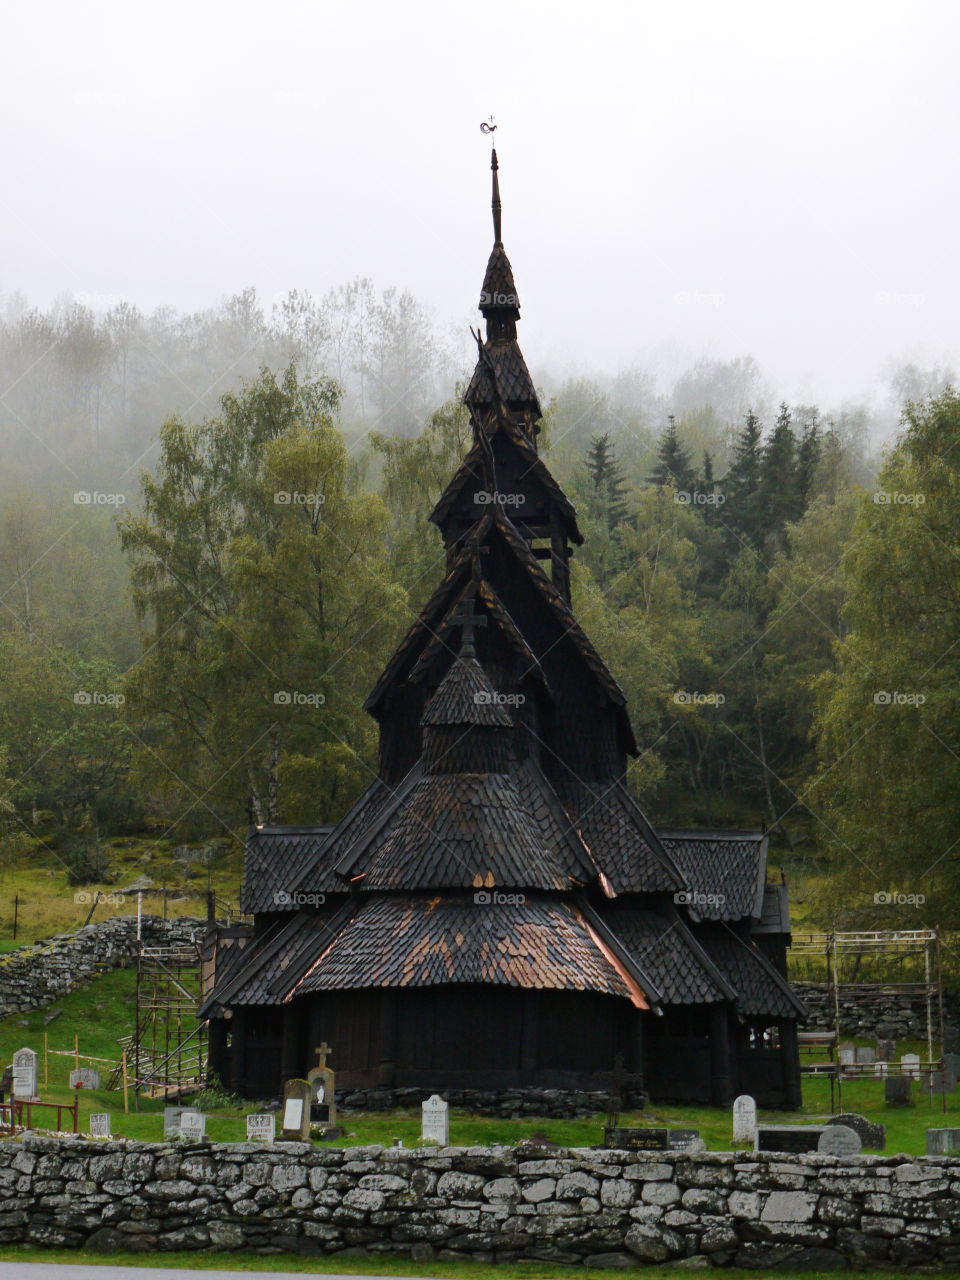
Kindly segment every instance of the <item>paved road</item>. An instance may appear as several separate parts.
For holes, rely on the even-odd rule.
[[[0,1262],[0,1280],[215,1280],[276,1280],[285,1275],[293,1275],[297,1272],[235,1271],[170,1268],[115,1266],[106,1263],[100,1267],[86,1262],[79,1264],[52,1264],[40,1261],[25,1263]],[[325,1280],[383,1280],[383,1277],[339,1276],[331,1273],[311,1272],[306,1269],[299,1274],[314,1274],[323,1276]]]

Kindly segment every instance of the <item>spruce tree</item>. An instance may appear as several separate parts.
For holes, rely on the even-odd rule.
[[[616,457],[614,447],[610,442],[608,433],[592,437],[585,463],[590,474],[608,529],[612,532],[627,519],[626,481],[620,464]]]
[[[805,424],[797,452],[797,486],[802,516],[809,502],[814,476],[822,453],[818,414],[815,409],[810,418]]]
[[[692,492],[696,485],[696,478],[689,454],[681,442],[677,433],[675,416],[669,415],[668,425],[660,437],[657,454],[657,461],[650,478],[651,482],[660,487],[670,486],[679,492]]]
[[[733,458],[724,481],[725,502],[723,519],[735,546],[744,541],[757,547],[762,539],[762,511],[760,504],[761,467],[762,463],[761,430],[759,419],[751,410],[746,417],[745,424],[734,443]]]
[[[799,491],[797,461],[797,442],[793,430],[790,410],[786,403],[781,403],[774,430],[762,450],[759,512],[763,527],[762,534],[780,533],[786,524],[799,518],[801,505]]]

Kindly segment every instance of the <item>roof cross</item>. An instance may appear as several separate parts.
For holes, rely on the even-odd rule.
[[[459,604],[451,615],[450,621],[454,624],[460,623],[461,629],[461,656],[475,657],[474,634],[476,628],[487,626],[488,620],[485,616],[478,616],[474,611],[475,597],[470,596]]]
[[[327,1057],[332,1051],[331,1047],[324,1041],[321,1045],[315,1049],[318,1059],[318,1067],[321,1069],[327,1069]]]

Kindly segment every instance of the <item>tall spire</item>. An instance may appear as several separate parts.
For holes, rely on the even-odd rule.
[[[498,160],[495,146],[493,145],[491,155],[492,185],[492,208],[494,235],[494,241],[497,245],[502,242],[501,227],[501,202],[498,178]]]

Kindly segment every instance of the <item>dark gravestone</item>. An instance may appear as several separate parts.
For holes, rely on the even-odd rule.
[[[669,1131],[668,1136],[668,1149],[678,1151],[685,1150],[692,1143],[697,1143],[700,1138],[699,1130],[694,1129],[674,1129]]]
[[[882,1124],[872,1123],[865,1117],[856,1113],[842,1113],[828,1120],[827,1125],[843,1125],[853,1130],[860,1138],[863,1147],[878,1150],[884,1150],[886,1143],[886,1127]]]
[[[943,1048],[945,1053],[956,1053],[960,1052],[960,1027],[950,1024],[944,1025],[943,1036]]]
[[[821,1125],[772,1125],[758,1124],[755,1150],[789,1153],[799,1153],[816,1152],[825,1126]]]
[[[605,1143],[608,1148],[633,1151],[658,1150],[664,1151],[669,1149],[670,1130],[663,1128],[644,1128],[606,1127],[605,1132]]]
[[[960,1152],[960,1129],[926,1129],[926,1155],[934,1155],[955,1154]]]
[[[945,1068],[948,1073],[948,1078],[960,1079],[960,1053],[949,1052],[944,1055]]]
[[[894,1060],[896,1052],[896,1042],[894,1038],[878,1038],[876,1046],[876,1053],[878,1061],[890,1063]]]
[[[888,1076],[885,1080],[885,1101],[887,1105],[908,1105],[911,1100],[912,1079],[908,1077],[896,1077]]]

